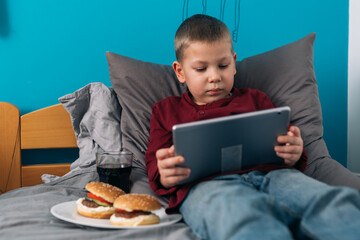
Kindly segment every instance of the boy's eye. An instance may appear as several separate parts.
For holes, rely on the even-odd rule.
[[[220,70],[221,69],[224,69],[228,67],[228,65],[219,65]]]
[[[196,71],[201,72],[206,70],[206,68],[196,68]]]

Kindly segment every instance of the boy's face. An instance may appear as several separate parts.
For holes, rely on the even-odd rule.
[[[232,46],[230,42],[226,40],[220,40],[213,43],[193,42],[184,50],[183,60],[180,62],[174,62],[173,66],[178,78],[181,83],[186,83],[193,97],[194,102],[199,105],[203,105],[228,97],[229,94],[233,86],[236,70],[235,63],[237,54],[232,52]]]

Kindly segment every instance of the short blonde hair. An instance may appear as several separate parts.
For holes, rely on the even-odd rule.
[[[233,47],[232,38],[229,30],[227,26],[221,21],[213,17],[206,15],[201,14],[197,14],[192,16],[184,21],[180,26],[176,32],[175,37],[175,50],[177,61],[181,62],[184,54],[184,50],[188,47],[191,42],[198,41],[209,43],[224,39],[229,40],[231,44],[231,49],[233,52]]]

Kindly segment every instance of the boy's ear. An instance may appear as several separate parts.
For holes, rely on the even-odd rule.
[[[182,83],[185,83],[186,81],[184,75],[182,66],[180,62],[176,61],[172,63],[174,64],[172,65],[176,75],[177,75],[178,80]]]
[[[236,73],[236,64],[237,56],[236,52],[234,52],[234,76]]]

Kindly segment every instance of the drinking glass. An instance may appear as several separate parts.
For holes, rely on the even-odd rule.
[[[123,151],[121,152],[100,152],[96,154],[96,165],[99,176],[101,182],[104,182],[117,187],[123,190],[124,192],[129,193],[130,191],[130,175],[132,166],[133,156],[132,152]]]

